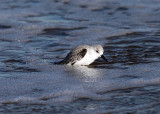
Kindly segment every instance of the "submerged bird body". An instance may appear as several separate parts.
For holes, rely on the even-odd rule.
[[[104,57],[103,54],[104,51],[102,46],[100,45],[81,45],[79,46],[78,46],[74,49],[67,55],[65,59],[57,63],[57,64],[61,64],[74,65],[88,65],[95,61],[97,59],[102,56],[102,58],[103,58],[107,61]]]

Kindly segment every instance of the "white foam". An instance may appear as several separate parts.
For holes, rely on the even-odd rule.
[[[111,98],[114,94],[107,94],[107,91],[111,91],[115,90],[132,88],[137,87],[142,87],[148,85],[153,85],[160,84],[160,79],[159,75],[160,71],[158,69],[160,64],[146,64],[145,67],[140,65],[136,65],[127,69],[119,69],[115,70],[111,69],[101,69],[89,68],[84,66],[80,67],[64,66],[59,66],[49,67],[51,72],[41,73],[28,73],[25,75],[16,76],[8,79],[1,79],[0,84],[1,88],[0,89],[1,93],[0,102],[3,103],[9,102],[30,103],[45,103],[43,104],[50,103],[71,102],[78,99],[83,98],[91,99],[96,100],[106,100]],[[129,79],[125,77],[126,75],[131,76],[138,76],[135,78],[129,78]],[[99,94],[103,92],[105,94]]]

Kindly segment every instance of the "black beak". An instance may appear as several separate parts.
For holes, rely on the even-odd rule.
[[[109,61],[102,55],[101,57],[107,62]]]

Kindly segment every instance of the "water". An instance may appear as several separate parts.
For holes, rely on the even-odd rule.
[[[3,113],[84,113],[158,113],[160,108],[159,105],[160,75],[160,20],[160,4],[159,0],[143,0],[127,1],[123,0],[119,1],[101,0],[93,0],[91,3],[89,0],[83,1],[76,0],[72,1],[65,0],[61,1],[54,0],[52,1],[48,0],[42,1],[34,0],[6,0],[4,1],[0,1],[0,43],[0,112]],[[101,58],[89,66],[81,66],[77,67],[61,65],[53,65],[54,62],[62,60],[71,49],[78,45],[82,45],[83,44],[99,44],[103,45],[105,51],[104,53],[109,62],[107,64]]]

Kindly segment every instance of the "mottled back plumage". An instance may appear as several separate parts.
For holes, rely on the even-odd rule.
[[[87,52],[87,49],[83,48],[80,47],[84,47],[83,46],[79,46],[77,47],[70,52],[69,53],[64,59],[64,60],[61,61],[56,64],[68,64],[71,63],[69,64],[74,65],[74,63],[80,60],[84,57]]]

